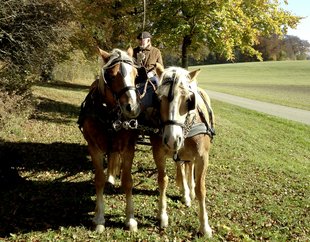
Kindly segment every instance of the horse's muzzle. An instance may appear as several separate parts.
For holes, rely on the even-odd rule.
[[[141,111],[140,106],[139,104],[134,105],[132,104],[126,104],[121,107],[123,115],[125,115],[123,116],[130,119],[135,118],[137,118],[139,115]]]
[[[168,125],[164,127],[163,137],[162,141],[165,147],[172,151],[178,151],[183,145],[184,141],[182,129],[180,126],[176,126]]]

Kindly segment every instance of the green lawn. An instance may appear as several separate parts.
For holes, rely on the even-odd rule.
[[[198,78],[199,84],[204,88],[211,90],[230,94],[257,100],[293,107],[310,110],[310,61],[281,61],[277,62],[264,62],[242,63],[230,64],[212,65],[191,67],[190,69],[201,68],[201,72]]]
[[[138,222],[139,230],[136,234],[125,231],[123,225],[124,219],[125,199],[120,190],[110,195],[106,195],[106,231],[100,235],[93,232],[91,220],[95,204],[95,190],[93,182],[93,170],[87,151],[86,144],[76,124],[80,104],[87,92],[87,87],[72,83],[57,83],[57,85],[39,86],[33,88],[38,104],[27,120],[22,116],[13,116],[0,131],[1,148],[11,150],[21,158],[15,161],[22,180],[8,186],[0,186],[0,241],[205,241],[205,239],[197,237],[196,231],[198,226],[197,201],[188,209],[179,200],[179,193],[174,184],[174,162],[169,159],[168,168],[170,183],[167,193],[168,197],[168,211],[170,218],[170,227],[160,232],[156,218],[158,193],[156,179],[156,171],[149,146],[138,146],[133,167],[135,212]],[[214,100],[213,105],[216,116],[216,134],[212,148],[207,179],[207,206],[210,224],[214,232],[214,238],[210,241],[309,241],[310,227],[309,207],[310,155],[310,126],[304,125],[248,110]]]

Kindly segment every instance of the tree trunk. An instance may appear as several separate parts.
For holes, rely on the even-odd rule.
[[[182,67],[186,69],[188,69],[188,48],[191,44],[191,37],[190,35],[186,35],[185,37],[184,35],[182,46]]]

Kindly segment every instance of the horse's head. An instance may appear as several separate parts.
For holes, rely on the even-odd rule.
[[[195,79],[200,70],[189,72],[181,67],[171,67],[164,70],[160,75],[160,84],[157,92],[160,102],[160,112],[161,120],[164,126],[163,129],[163,144],[171,150],[176,151],[182,147],[184,143],[184,132],[188,127],[188,123],[192,121],[194,112],[196,108],[197,86]]]
[[[101,91],[104,95],[107,103],[113,106],[119,105],[123,114],[125,118],[136,118],[140,113],[140,108],[139,99],[136,91],[135,84],[135,79],[137,74],[137,70],[133,62],[132,55],[133,52],[131,47],[126,52],[118,49],[115,49],[110,53],[107,52],[98,48],[101,56],[104,62],[104,65],[100,74],[99,83],[99,87]]]

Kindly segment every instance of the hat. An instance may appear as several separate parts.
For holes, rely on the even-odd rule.
[[[143,32],[141,32],[137,37],[137,39],[142,39],[151,38],[152,37],[150,33],[145,31]]]

